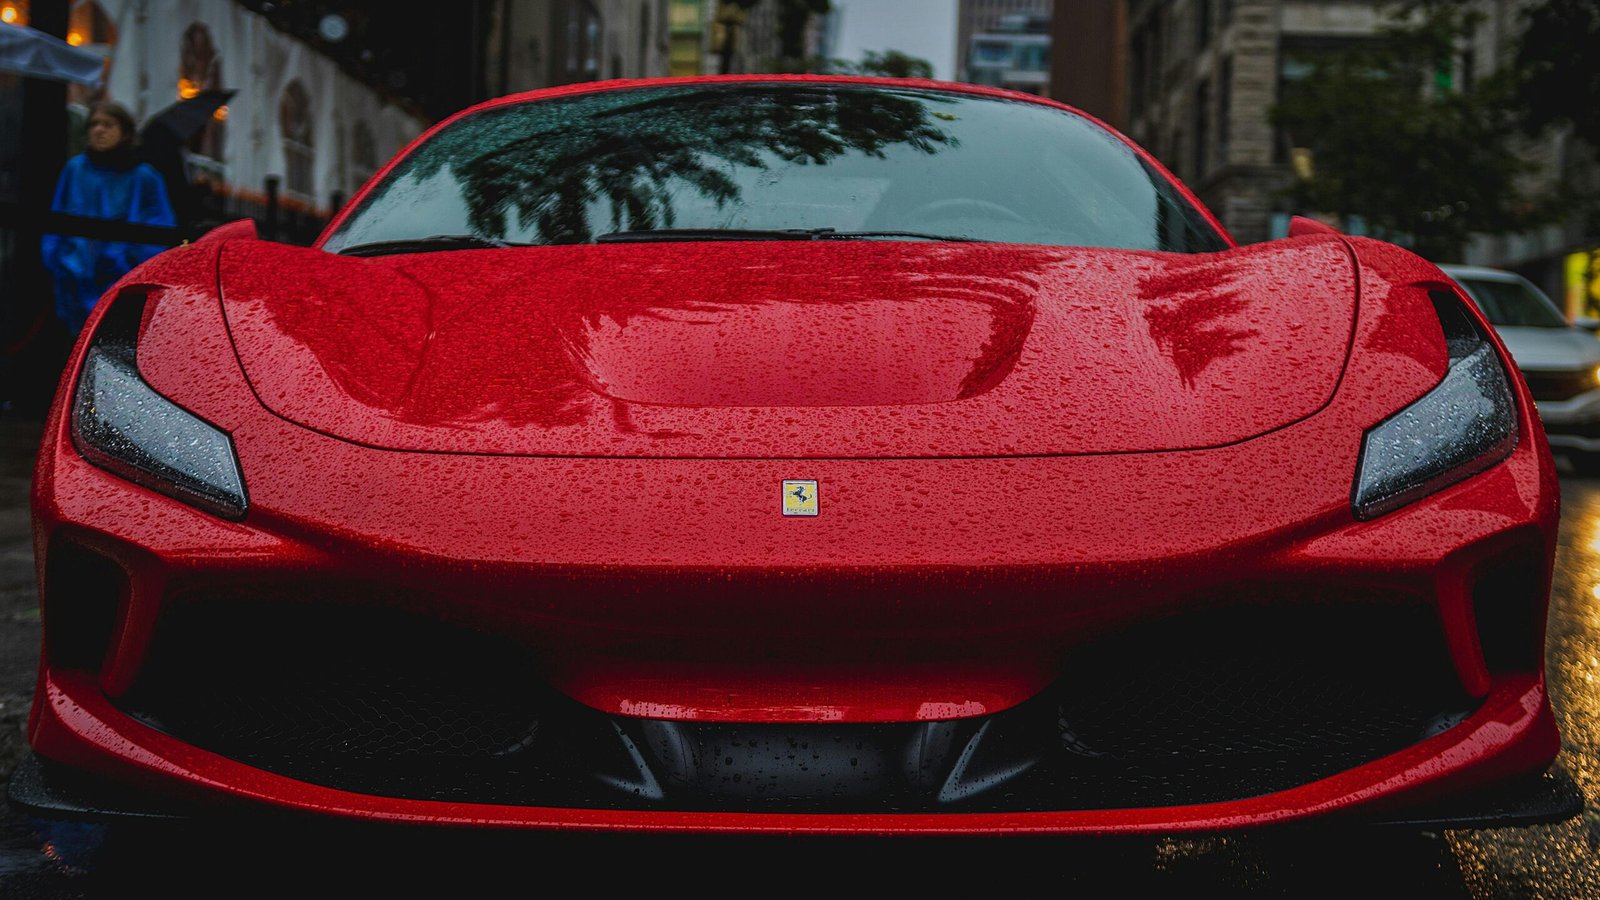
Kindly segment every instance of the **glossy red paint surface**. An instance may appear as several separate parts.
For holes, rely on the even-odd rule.
[[[1222,256],[978,244],[785,242],[572,246],[355,259],[261,243],[229,243],[222,250],[221,284],[228,325],[253,387],[268,407],[300,425],[363,444],[392,449],[532,455],[683,457],[916,457],[1098,453],[1203,447],[1237,442],[1303,418],[1326,403],[1341,373],[1351,334],[1355,289],[1348,249],[1336,238],[1252,247]]]
[[[1035,247],[947,247],[905,243],[570,247],[346,260],[224,236],[165,254],[124,281],[153,288],[138,349],[141,374],[157,391],[232,435],[251,496],[247,519],[228,523],[91,466],[74,451],[63,415],[83,349],[67,372],[40,456],[33,503],[47,633],[57,610],[43,566],[54,540],[71,539],[113,558],[130,577],[113,642],[99,671],[45,664],[29,736],[40,755],[129,783],[211,800],[245,800],[352,817],[507,827],[880,833],[1143,832],[1233,828],[1428,800],[1543,768],[1559,748],[1540,673],[1491,672],[1479,647],[1470,587],[1475,571],[1512,549],[1549,561],[1557,518],[1555,473],[1526,389],[1517,384],[1521,439],[1504,463],[1385,516],[1357,523],[1349,502],[1362,433],[1434,387],[1447,362],[1426,289],[1449,283],[1432,265],[1376,242],[1319,235],[1199,257]],[[958,718],[998,712],[1026,701],[1056,677],[1066,652],[1101,635],[1184,611],[1240,605],[1374,603],[1435,608],[1462,688],[1485,702],[1467,723],[1391,756],[1281,794],[1189,807],[955,815],[824,815],[639,812],[452,804],[358,795],[286,779],[205,752],[129,719],[111,704],[134,683],[155,629],[174,597],[214,592],[397,607],[509,636],[538,651],[551,686],[611,714],[720,721],[877,722]],[[815,519],[780,516],[780,483],[815,478],[822,506]],[[824,334],[828,347],[803,359],[765,351],[798,323]],[[857,378],[849,350],[871,361]]]

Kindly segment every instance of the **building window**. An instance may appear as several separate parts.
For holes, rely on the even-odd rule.
[[[672,0],[669,9],[669,17],[670,27],[673,32],[690,32],[698,34],[702,27],[702,18],[703,8],[697,0]]]
[[[568,14],[566,28],[567,51],[566,58],[566,69],[569,75],[578,71],[581,57],[582,33],[581,12],[578,4],[574,3],[568,6]]]
[[[1209,82],[1203,81],[1195,88],[1193,110],[1192,133],[1193,137],[1191,165],[1191,177],[1198,181],[1208,173],[1209,129],[1209,116],[1210,91]]]
[[[70,9],[66,41],[71,45],[89,48],[110,48],[117,43],[117,29],[113,21],[100,4],[94,0],[74,0]]]
[[[1233,71],[1233,61],[1231,56],[1222,60],[1219,68],[1218,87],[1217,151],[1215,161],[1218,166],[1227,166],[1230,162],[1230,137],[1231,99]]]
[[[1009,43],[988,41],[977,41],[973,49],[973,63],[980,65],[1007,65],[1011,60],[1012,47]]]
[[[1017,48],[1014,67],[1018,69],[1038,71],[1048,71],[1050,63],[1049,53],[1050,49],[1048,44],[1037,43],[1029,45],[1022,45]]]
[[[671,0],[668,19],[670,30],[669,71],[672,76],[683,76],[700,74],[703,66],[701,53],[702,21],[703,7],[695,0]]]
[[[69,44],[94,52],[106,58],[105,77],[100,88],[74,83],[68,85],[67,94],[68,103],[86,106],[108,97],[106,85],[109,81],[111,60],[118,40],[118,30],[113,21],[100,4],[94,0],[74,0],[69,11],[67,38]]]
[[[584,73],[591,77],[596,76],[599,72],[600,46],[600,23],[598,17],[591,13],[588,17],[585,28],[585,35],[586,53],[584,63]]]
[[[314,141],[310,97],[302,82],[297,79],[290,82],[283,92],[279,106],[279,123],[282,136],[285,161],[285,190],[306,201],[313,201],[315,194],[314,171]]]
[[[565,59],[565,67],[556,69],[553,83],[570,83],[583,80],[592,80],[601,76],[601,61],[605,53],[601,43],[601,20],[592,3],[587,0],[569,0],[565,5],[566,12],[564,29],[565,53],[554,55],[555,59]]]
[[[1212,35],[1212,12],[1210,0],[1194,0],[1194,6],[1196,21],[1196,52],[1202,51],[1209,45]]]
[[[210,31],[203,23],[193,23],[184,31],[180,41],[180,55],[177,86],[177,98],[186,99],[196,96],[202,91],[223,89],[220,57]],[[224,160],[227,108],[223,106],[216,110],[211,119],[191,140],[188,145],[190,152],[217,162]]]

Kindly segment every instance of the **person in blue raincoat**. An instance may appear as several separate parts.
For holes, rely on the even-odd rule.
[[[143,224],[173,226],[177,223],[161,177],[151,166],[138,160],[135,149],[137,131],[131,114],[119,104],[104,100],[92,105],[87,123],[87,149],[67,162],[59,178],[52,205],[54,211],[90,217]],[[44,264],[54,277],[57,313],[74,336],[82,329],[91,310],[110,285],[136,266],[165,249],[161,246],[101,240],[79,236],[46,234],[41,245]]]

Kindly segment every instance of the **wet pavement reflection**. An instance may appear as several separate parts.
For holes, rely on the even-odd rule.
[[[0,897],[126,896],[137,889],[228,891],[359,884],[364,893],[387,886],[415,894],[430,882],[448,882],[454,895],[481,884],[533,892],[583,882],[606,892],[715,889],[856,892],[866,889],[1031,896],[1073,887],[1124,894],[1210,887],[1231,896],[1384,896],[1490,898],[1600,898],[1600,595],[1600,481],[1562,476],[1563,515],[1554,581],[1547,656],[1553,700],[1565,743],[1562,761],[1583,790],[1590,811],[1561,825],[1473,832],[1286,830],[1200,839],[1030,839],[836,840],[782,838],[660,838],[472,833],[273,822],[205,827],[64,825],[30,820],[0,808]],[[9,531],[0,562],[14,563]],[[20,473],[6,469],[7,484]]]

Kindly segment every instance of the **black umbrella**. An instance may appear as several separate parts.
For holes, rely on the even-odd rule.
[[[189,180],[184,161],[184,144],[211,121],[215,112],[235,94],[235,90],[205,90],[193,97],[176,103],[156,113],[147,120],[140,132],[140,157],[161,175],[180,226],[193,226],[200,213],[200,198]]]
[[[228,102],[237,92],[233,90],[208,89],[200,92],[193,97],[179,101],[152,115],[146,122],[141,130],[141,139],[148,141],[156,129],[165,130],[180,143],[188,141],[211,121],[216,111]]]

